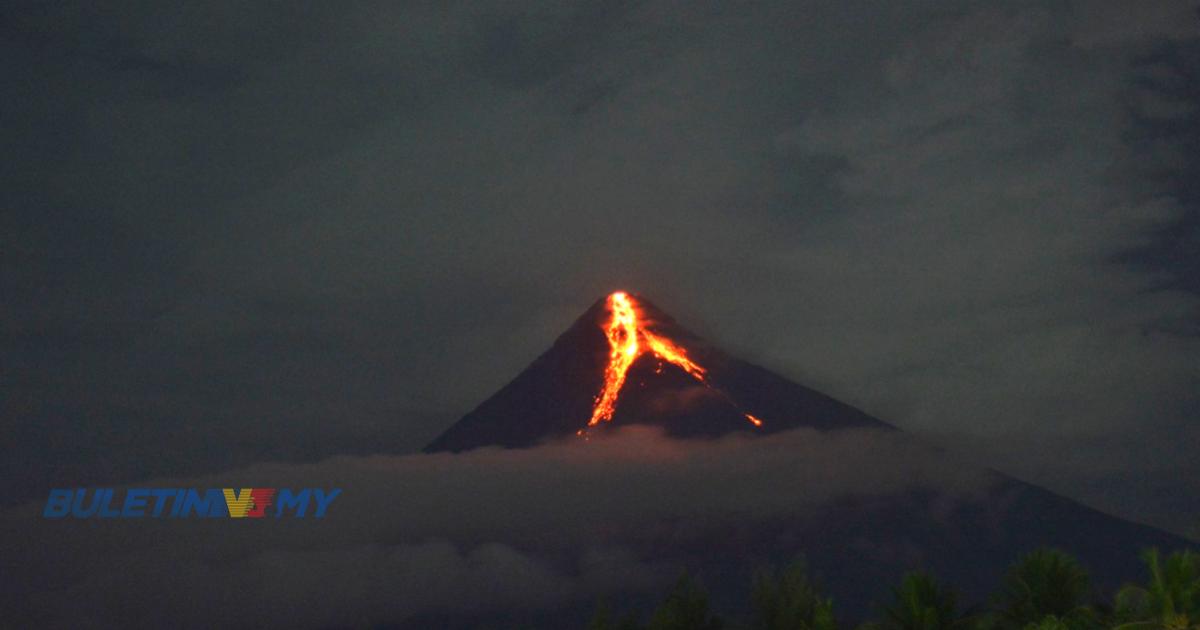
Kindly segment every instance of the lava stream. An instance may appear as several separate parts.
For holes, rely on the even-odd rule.
[[[629,369],[638,357],[648,351],[661,360],[675,365],[700,382],[728,400],[728,396],[708,383],[705,369],[690,359],[685,350],[668,339],[652,333],[644,326],[632,298],[624,292],[613,292],[607,300],[611,316],[604,328],[610,347],[609,363],[606,368],[604,385],[600,393],[596,396],[592,416],[588,423],[588,427],[612,420],[620,390],[624,384]],[[763,421],[751,414],[743,412],[744,417],[755,426],[762,426]]]

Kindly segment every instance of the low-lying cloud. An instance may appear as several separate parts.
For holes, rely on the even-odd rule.
[[[482,449],[465,453],[335,458],[309,465],[265,464],[205,477],[155,480],[138,485],[174,487],[341,487],[344,491],[323,520],[43,520],[37,503],[4,512],[6,574],[26,576],[3,605],[37,623],[83,627],[117,622],[141,627],[186,622],[196,625],[318,627],[331,624],[369,625],[440,614],[461,617],[507,611],[554,609],[614,592],[651,592],[663,588],[681,566],[671,558],[646,555],[665,541],[727,526],[803,517],[846,497],[884,497],[922,490],[938,492],[948,501],[969,501],[989,485],[990,474],[966,468],[894,431],[852,430],[829,433],[800,430],[759,438],[733,436],[712,442],[675,441],[650,428],[632,427],[609,436],[553,443],[526,450]]]

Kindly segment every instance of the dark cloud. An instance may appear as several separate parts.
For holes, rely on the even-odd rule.
[[[17,4],[5,10],[0,27],[10,97],[1,100],[0,253],[3,295],[0,411],[2,491],[8,503],[42,495],[47,487],[210,472],[265,460],[314,461],[334,454],[413,451],[512,377],[598,296],[618,286],[641,291],[713,342],[1002,469],[1131,517],[1182,530],[1193,527],[1195,509],[1176,502],[1187,490],[1109,494],[1105,478],[1200,478],[1180,436],[1198,408],[1194,189],[1196,3],[1153,1],[1132,14],[1123,2],[813,3],[734,7],[572,3],[518,9],[505,2],[400,7],[379,4],[127,6]],[[1070,444],[1078,466],[1061,467],[1059,452],[1042,444]]]
[[[891,431],[854,430],[831,433],[800,430],[763,438],[731,437],[709,442],[674,441],[649,428],[635,427],[587,441],[571,440],[527,450],[482,449],[462,454],[339,457],[312,464],[260,464],[212,476],[148,480],[146,487],[341,487],[343,491],[323,520],[44,520],[39,502],[0,513],[7,534],[0,546],[6,565],[22,576],[4,592],[3,606],[12,616],[54,626],[133,626],[317,627],[398,622],[436,613],[462,617],[500,611],[553,609],[613,592],[656,593],[674,578],[681,560],[663,555],[671,539],[736,523],[740,526],[817,514],[839,500],[900,496],[915,490],[936,493],[946,505],[980,502],[996,479]],[[638,550],[653,540],[656,556]]]

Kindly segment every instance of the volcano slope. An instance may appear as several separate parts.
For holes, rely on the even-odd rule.
[[[840,615],[852,620],[868,617],[903,572],[917,568],[931,571],[959,591],[966,601],[979,603],[995,588],[1006,567],[1021,554],[1046,545],[1075,554],[1091,572],[1094,586],[1104,592],[1143,575],[1136,553],[1144,547],[1183,548],[1190,542],[1173,535],[1100,512],[1052,492],[990,470],[959,461],[964,477],[984,475],[990,481],[973,501],[949,500],[937,487],[915,487],[900,494],[867,497],[847,493],[802,516],[769,519],[723,517],[706,522],[664,522],[621,540],[647,561],[666,561],[702,575],[718,606],[734,612],[744,609],[753,570],[802,556],[838,604]],[[553,440],[585,440],[627,425],[650,425],[682,440],[708,440],[739,433],[760,436],[805,429],[821,432],[879,432],[938,458],[945,454],[879,419],[755,365],[727,355],[690,332],[641,296],[615,293],[596,302],[541,355],[516,378],[432,441],[425,452],[461,452],[484,447],[523,449]],[[784,489],[787,480],[763,480]]]

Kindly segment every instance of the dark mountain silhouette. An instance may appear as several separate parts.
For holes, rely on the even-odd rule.
[[[692,359],[708,370],[708,388],[681,369],[646,352],[632,364],[611,423],[604,423],[599,430],[626,424],[651,424],[665,427],[675,437],[713,437],[736,431],[770,433],[805,426],[824,430],[855,427],[892,428],[887,424],[834,399],[783,378],[757,366],[726,355],[687,330],[642,297],[634,296],[642,318],[654,331],[684,347]],[[485,446],[527,447],[547,439],[572,435],[585,426],[592,413],[593,402],[603,382],[610,347],[602,329],[610,314],[604,298],[588,309],[551,347],[511,382],[431,442],[425,452],[450,451],[457,452]],[[765,420],[759,429],[745,419],[746,412]]]
[[[715,530],[666,524],[656,536],[629,542],[645,557],[668,557],[701,572],[719,604],[735,609],[748,601],[743,588],[755,567],[803,555],[849,617],[865,617],[906,569],[927,568],[957,587],[969,601],[978,601],[994,588],[1005,567],[1019,555],[1041,546],[1055,546],[1078,556],[1093,575],[1095,587],[1109,589],[1142,576],[1137,551],[1145,547],[1182,548],[1189,542],[1156,529],[1107,515],[1049,491],[995,472],[995,481],[979,503],[946,506],[933,491],[870,501],[849,497],[828,506],[818,516],[783,522],[758,522]],[[675,437],[704,439],[738,431],[766,434],[804,427],[825,431],[872,428],[891,432],[899,430],[854,408],[755,365],[728,356],[691,333],[644,299],[634,296],[646,327],[686,348],[689,357],[707,370],[705,384],[647,351],[632,363],[611,420],[589,430],[596,431],[627,424],[656,424]],[[587,310],[551,347],[516,378],[429,444],[425,452],[462,451],[485,446],[528,447],[545,440],[572,436],[587,424],[605,377],[611,347],[603,329],[611,314],[604,298]],[[747,421],[746,412],[764,420],[760,428]]]

